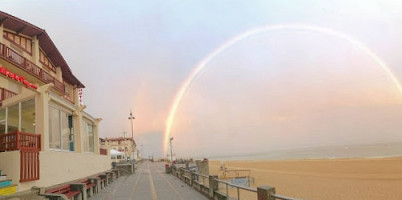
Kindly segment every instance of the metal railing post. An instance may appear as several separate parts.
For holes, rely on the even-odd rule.
[[[192,188],[193,185],[193,181],[194,183],[195,176],[194,172],[190,172],[190,185]]]
[[[214,191],[217,190],[218,190],[218,182],[214,179],[216,179],[219,177],[215,175],[209,175],[209,196],[210,198],[214,198]]]
[[[275,194],[275,188],[270,186],[259,186],[261,187],[257,187],[257,194],[258,200],[275,200],[275,197],[271,195],[274,194]]]

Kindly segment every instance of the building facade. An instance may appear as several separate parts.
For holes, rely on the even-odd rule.
[[[133,160],[139,159],[138,153],[139,154],[138,150],[137,150],[135,141],[131,138],[117,137],[119,138],[110,138],[100,139],[100,147],[103,149],[107,149],[108,152],[112,151],[110,150],[115,150],[119,152],[124,153],[126,159],[127,158]],[[116,161],[124,159],[123,157],[119,157],[119,155],[114,155],[116,156],[111,155],[112,161]]]
[[[69,66],[48,35],[44,30],[9,14],[0,11],[0,126],[0,169],[12,180],[12,184],[17,186],[18,191],[28,190],[33,186],[46,187],[92,175],[110,169],[110,157],[100,154],[98,130],[100,118],[96,118],[85,112],[85,105],[81,105],[79,92],[84,86],[73,74]]]

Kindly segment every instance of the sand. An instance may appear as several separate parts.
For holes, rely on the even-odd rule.
[[[308,200],[354,200],[358,199],[371,200],[402,200],[402,157],[395,157],[393,158],[373,158],[351,159],[332,159],[310,160],[259,161],[225,161],[225,164],[228,169],[251,169],[251,176],[255,178],[255,183],[252,187],[265,185],[274,186],[277,194]],[[220,161],[210,161],[210,174],[222,174],[219,170],[221,163]],[[256,195],[251,193],[240,191],[242,199],[255,199]],[[236,195],[236,191],[231,191],[231,195]]]

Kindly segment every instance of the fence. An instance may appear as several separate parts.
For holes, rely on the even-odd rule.
[[[0,152],[7,151],[13,151],[20,150],[20,182],[24,182],[36,180],[39,180],[40,176],[39,171],[40,173],[39,165],[40,167],[39,158],[39,154],[41,147],[41,135],[37,134],[26,133],[17,131],[14,132],[0,135]]]
[[[237,185],[218,179],[218,176],[210,175],[205,175],[190,171],[184,168],[177,168],[173,165],[170,170],[171,173],[190,186],[198,190],[198,191],[211,199],[226,200],[235,198],[240,200],[241,196],[240,193],[241,190],[249,192],[254,193],[258,200],[278,200],[276,199],[285,200],[300,200],[298,199],[277,194],[274,187],[268,186],[262,186],[255,188],[248,187]],[[236,190],[236,196],[230,196],[229,187]],[[219,184],[225,185],[225,192],[219,191]]]

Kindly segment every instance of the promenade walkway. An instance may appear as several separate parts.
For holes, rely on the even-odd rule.
[[[166,174],[164,167],[165,163],[161,162],[150,162],[146,161],[137,165],[136,173],[128,176],[123,176],[114,181],[111,185],[108,185],[104,190],[88,199],[91,200],[157,200],[189,200],[187,199],[196,200],[206,200],[207,198],[172,175]]]

